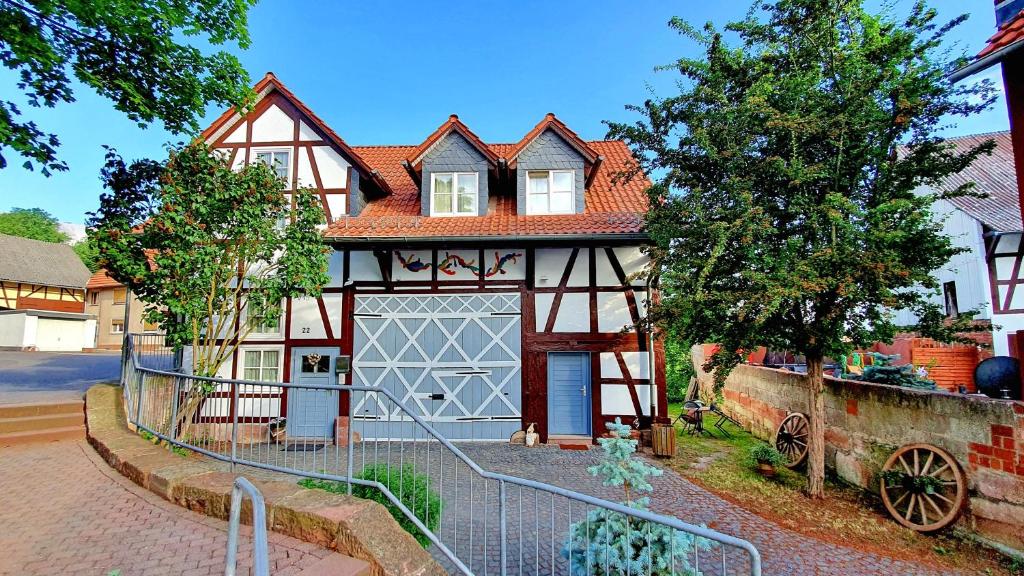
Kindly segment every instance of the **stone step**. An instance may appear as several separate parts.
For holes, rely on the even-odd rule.
[[[84,425],[56,428],[40,431],[33,430],[29,431],[0,434],[0,447],[4,447],[34,443],[51,442],[63,440],[75,440],[84,439],[86,430]]]
[[[371,573],[370,566],[366,561],[359,560],[340,554],[335,553],[327,556],[300,571],[297,576],[369,576]]]
[[[68,413],[44,414],[44,415],[7,418],[0,417],[0,434],[30,431],[42,431],[52,429],[70,427],[84,424],[84,415],[79,412],[70,412]]]
[[[16,418],[49,415],[56,414],[66,414],[75,413],[81,415],[84,413],[84,401],[74,401],[72,402],[58,402],[42,403],[20,404],[0,404],[0,419],[9,418]]]

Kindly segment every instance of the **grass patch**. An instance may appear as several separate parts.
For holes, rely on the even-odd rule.
[[[765,442],[728,422],[723,425],[731,437],[724,437],[713,426],[717,419],[715,414],[705,414],[705,427],[712,435],[694,436],[683,432],[681,425],[677,425],[677,452],[666,464],[688,479],[731,502],[788,529],[819,539],[887,556],[985,574],[1019,574],[997,554],[950,532],[929,537],[902,527],[888,516],[877,496],[832,477],[826,478],[826,500],[813,500],[805,496],[806,477],[802,471],[795,471],[779,466],[775,478],[766,479],[754,471],[749,455],[752,449]],[[671,403],[670,414],[674,418],[681,410],[681,403]]]
[[[392,468],[385,464],[367,465],[355,478],[378,482],[388,488],[430,531],[435,532],[439,526],[443,503],[438,493],[431,489],[429,476],[416,473],[411,465]],[[404,512],[377,488],[353,484],[352,494],[358,497],[375,501],[385,506],[401,527],[413,536],[420,545],[425,548],[431,544],[430,539],[406,516]],[[342,482],[309,478],[304,478],[297,483],[305,488],[318,489],[339,494],[347,494],[347,484]]]

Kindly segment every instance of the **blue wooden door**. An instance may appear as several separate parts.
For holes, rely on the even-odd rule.
[[[548,356],[548,434],[575,435],[591,435],[591,390],[590,357],[588,353],[566,352],[550,352]]]
[[[289,388],[286,429],[289,437],[318,439],[327,442],[333,438],[335,420],[339,413],[339,399],[337,390],[325,390]],[[338,348],[292,348],[291,375],[290,382],[310,386],[332,385],[337,383],[334,371]]]

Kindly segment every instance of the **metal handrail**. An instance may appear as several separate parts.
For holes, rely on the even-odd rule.
[[[163,370],[140,366],[139,357],[131,342],[133,335],[128,335],[125,371],[122,377],[127,405],[134,408],[134,418],[128,417],[136,426],[170,443],[193,450],[218,460],[317,479],[345,482],[351,495],[353,485],[376,488],[396,507],[464,574],[474,574],[473,570],[445,543],[385,484],[378,481],[353,477],[353,402],[350,396],[346,473],[342,475],[283,466],[238,457],[237,444],[239,386],[337,392],[342,393],[365,392],[385,397],[401,410],[403,416],[410,419],[458,460],[482,478],[497,482],[499,494],[499,518],[501,533],[501,573],[505,575],[506,548],[505,527],[506,515],[504,494],[508,485],[531,489],[609,511],[660,525],[704,539],[744,551],[750,559],[750,575],[761,575],[761,561],[759,551],[748,541],[674,518],[544,483],[485,470],[414,411],[407,410],[401,400],[388,389],[361,385],[313,385],[185,375],[180,372]],[[178,439],[144,423],[141,416],[143,386],[147,375],[176,379],[174,398],[178,396],[178,378],[232,386],[232,427],[230,456]],[[132,389],[131,372],[137,373],[137,390]],[[176,399],[173,408],[178,409]]]
[[[261,493],[249,480],[241,476],[236,478],[233,485],[224,576],[236,576],[238,537],[240,527],[242,501],[246,495],[250,498],[252,505],[253,533],[253,576],[269,576],[269,560],[264,498]]]

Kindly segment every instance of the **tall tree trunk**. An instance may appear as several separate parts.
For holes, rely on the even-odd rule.
[[[824,434],[826,425],[824,404],[823,359],[822,355],[806,356],[807,368],[808,404],[810,427],[810,435],[808,441],[808,495],[812,498],[824,498],[825,448]]]

